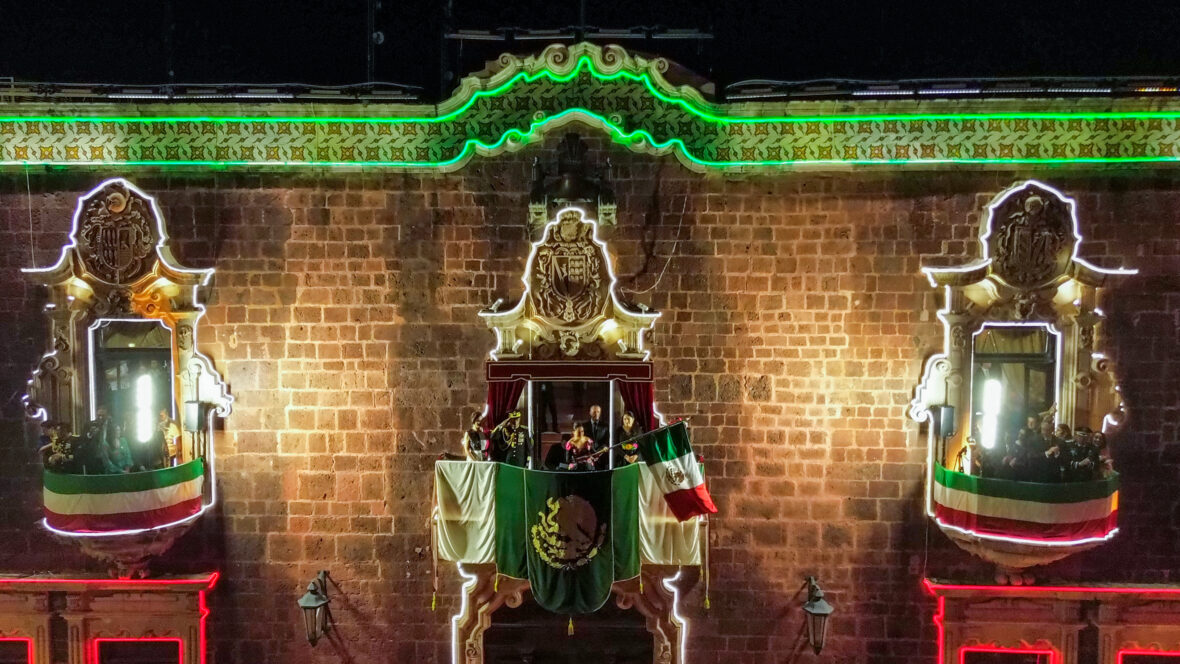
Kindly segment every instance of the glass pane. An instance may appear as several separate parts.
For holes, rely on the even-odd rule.
[[[87,428],[89,438],[102,439],[108,448],[87,466],[86,472],[121,472],[129,470],[150,470],[164,467],[169,461],[161,423],[173,421],[175,414],[171,331],[158,321],[150,320],[99,321],[91,330],[92,355],[95,378],[92,382],[94,411],[91,424]]]
[[[1123,664],[1180,664],[1180,653],[1166,654],[1123,654],[1120,660]]]
[[[99,641],[99,664],[180,664],[180,642],[175,640],[144,641]]]
[[[985,328],[974,337],[972,376],[972,436],[987,449],[1012,441],[1031,416],[1037,417],[1051,409],[1056,400],[1056,352],[1057,336],[1042,326],[999,326]]]

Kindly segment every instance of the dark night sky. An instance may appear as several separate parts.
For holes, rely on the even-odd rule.
[[[740,2],[673,0],[646,3],[586,0],[587,24],[611,28],[658,24],[714,31],[718,38],[698,53],[695,46],[665,42],[624,44],[637,50],[658,51],[723,84],[752,77],[797,80],[821,78],[894,79],[936,77],[976,77],[1180,75],[1180,10],[1175,2],[1053,2],[994,0],[931,0],[927,2],[751,1]],[[365,81],[365,0],[217,0],[55,1],[0,0],[0,75],[28,81],[167,83],[170,53],[175,82],[300,82],[314,84],[345,84]],[[377,51],[376,79],[424,86],[431,97],[439,87],[441,2],[383,0],[377,23],[387,40]],[[511,25],[541,28],[560,27],[577,22],[578,2],[454,0],[454,28],[485,29]],[[467,45],[458,69],[462,75],[505,49],[501,44]],[[517,52],[541,48],[535,42],[514,48]]]

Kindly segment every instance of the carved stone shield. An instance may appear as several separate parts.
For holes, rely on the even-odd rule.
[[[112,183],[90,197],[84,204],[77,232],[77,248],[88,272],[104,281],[113,284],[126,284],[134,281],[151,269],[153,248],[157,240],[153,215],[148,202],[118,183]]]
[[[1030,184],[1006,197],[992,212],[992,233],[988,239],[989,251],[993,259],[992,272],[1014,287],[1028,289],[1042,286],[1065,272],[1068,266],[1075,238],[1068,204],[1052,192]]]
[[[601,247],[593,239],[592,224],[583,220],[580,211],[566,210],[557,224],[552,225],[534,255],[529,284],[536,313],[557,327],[576,327],[598,316],[604,310],[610,281],[605,270],[605,256]]]

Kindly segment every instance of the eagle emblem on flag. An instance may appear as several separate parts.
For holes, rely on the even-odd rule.
[[[574,570],[586,565],[599,553],[606,534],[606,524],[600,522],[594,508],[587,500],[575,495],[570,495],[559,499],[550,497],[546,502],[547,509],[539,514],[539,522],[531,528],[531,543],[538,555],[548,566],[565,571]]]
[[[668,483],[675,486],[681,485],[685,479],[685,473],[678,469],[672,468],[667,471],[665,478]]]

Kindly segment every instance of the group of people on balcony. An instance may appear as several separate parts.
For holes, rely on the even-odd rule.
[[[1051,483],[1086,481],[1100,479],[1111,473],[1112,465],[1108,454],[1105,433],[1092,431],[1089,427],[1079,427],[1074,432],[1065,424],[1053,424],[1051,413],[1042,415],[1030,414],[1023,427],[998,441],[996,445],[989,449],[977,444],[977,437],[967,440],[974,459],[973,470],[984,477],[1028,482]]]
[[[563,442],[552,444],[539,462],[545,470],[584,471],[603,470],[635,463],[639,460],[638,446],[634,439],[645,432],[632,411],[625,411],[615,429],[615,444],[612,448],[609,424],[603,419],[601,405],[591,405],[588,420],[573,422],[569,436],[563,436]],[[498,461],[527,468],[533,448],[533,438],[523,424],[521,411],[513,411],[487,434],[482,428],[482,414],[475,414],[464,437],[464,446],[468,459],[476,461]]]
[[[44,433],[39,451],[48,470],[59,473],[96,475],[101,474],[115,474],[156,470],[175,465],[178,455],[179,427],[166,410],[161,410],[154,430],[146,441],[130,441],[123,425],[111,418],[106,407],[99,407],[93,420],[88,422],[81,435],[66,434],[64,424],[48,423],[42,426]]]

